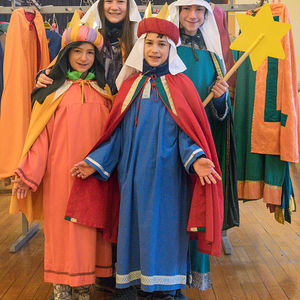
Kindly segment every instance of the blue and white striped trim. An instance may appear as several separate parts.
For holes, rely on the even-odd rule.
[[[88,160],[100,169],[105,176],[109,177],[110,175],[110,173],[104,170],[104,168],[97,162],[91,158],[90,157],[86,157],[86,160]]]
[[[122,275],[116,274],[116,283],[120,284],[124,284],[129,283],[136,280],[141,278],[141,271],[139,270],[140,271],[135,271],[125,275]]]
[[[200,148],[194,151],[193,152],[190,156],[186,163],[185,163],[184,167],[186,168],[188,164],[194,157],[197,153],[202,152],[203,152],[204,155],[204,151]]]
[[[176,285],[180,284],[185,285],[186,283],[187,278],[185,275],[165,276],[158,275],[152,276],[148,276],[142,275],[140,270],[125,275],[121,275],[117,274],[116,277],[116,283],[119,284],[127,284],[138,279],[141,279],[141,284],[148,286],[155,285]]]

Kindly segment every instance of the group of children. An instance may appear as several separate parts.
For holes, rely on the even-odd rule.
[[[32,94],[34,103],[30,125],[21,161],[16,173],[18,178],[14,180],[13,194],[18,205],[27,206],[30,201],[34,209],[44,209],[45,251],[45,281],[54,283],[54,299],[71,299],[75,291],[77,299],[90,299],[89,286],[94,283],[95,277],[108,277],[112,275],[111,260],[111,242],[117,242],[117,256],[116,293],[109,299],[187,299],[181,291],[191,282],[190,252],[192,248],[189,239],[198,251],[207,255],[220,255],[220,247],[223,218],[223,196],[221,172],[209,122],[197,90],[191,80],[183,72],[187,69],[175,50],[180,43],[179,29],[174,23],[158,17],[149,17],[139,22],[137,34],[138,38],[126,60],[115,84],[118,89],[116,98],[110,95],[105,85],[107,75],[99,52],[103,45],[103,38],[98,31],[86,26],[80,26],[67,29],[62,36],[62,48],[49,76],[54,82],[45,88],[37,88]],[[187,23],[185,34],[196,35],[205,18],[212,13],[206,1],[179,0],[177,7],[181,24]],[[226,99],[228,86],[219,76],[212,90],[215,95],[213,109],[221,118],[229,111]]]

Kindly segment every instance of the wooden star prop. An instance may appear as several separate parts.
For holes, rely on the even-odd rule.
[[[234,50],[249,52],[249,56],[253,70],[256,71],[263,61],[269,56],[274,58],[283,59],[286,57],[281,42],[281,40],[286,33],[290,30],[291,24],[274,21],[270,6],[267,2],[260,10],[255,17],[243,14],[237,14],[237,20],[241,30],[241,34],[237,38],[231,45],[230,48]],[[262,38],[253,48],[250,52],[249,49],[261,35]]]

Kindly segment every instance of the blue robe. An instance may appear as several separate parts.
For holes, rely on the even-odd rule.
[[[143,290],[149,292],[157,290],[173,290],[185,287],[189,270],[188,249],[189,236],[186,230],[187,226],[190,200],[189,189],[190,182],[188,174],[194,173],[192,165],[195,160],[204,154],[203,150],[187,136],[175,122],[169,113],[165,105],[159,97],[154,87],[148,82],[144,89],[137,96],[124,117],[108,141],[102,144],[84,160],[98,171],[94,175],[99,179],[106,180],[117,165],[121,197],[117,255],[118,259],[117,276],[117,288],[124,288],[140,283]],[[157,76],[161,76],[167,72],[166,65],[151,69],[151,73]],[[153,79],[149,77],[152,84]]]

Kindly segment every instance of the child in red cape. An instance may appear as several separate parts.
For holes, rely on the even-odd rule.
[[[120,192],[120,209],[118,227],[117,273],[116,277],[117,293],[110,299],[136,299],[135,285],[140,285],[145,294],[137,299],[179,299],[178,292],[186,287],[189,277],[188,238],[198,239],[199,251],[212,255],[220,256],[220,247],[223,216],[222,186],[218,161],[208,121],[201,101],[193,83],[181,72],[186,68],[176,53],[176,46],[179,41],[179,30],[173,23],[160,18],[146,18],[140,22],[138,30],[138,40],[119,75],[117,85],[123,82],[100,140],[88,156],[72,168],[72,175],[78,177],[74,184],[67,213],[70,220],[83,224],[97,226],[105,231],[110,228],[103,223],[104,214],[94,208],[98,205],[93,197],[97,192],[97,179],[109,182],[113,180],[116,168]],[[101,194],[98,198],[99,203],[112,201],[114,197],[104,198]],[[90,190],[94,182],[95,188],[92,195],[85,192]],[[111,233],[117,224],[110,224]],[[137,70],[141,71],[125,80]],[[81,213],[81,207],[86,213]],[[118,215],[116,211],[114,221]]]

